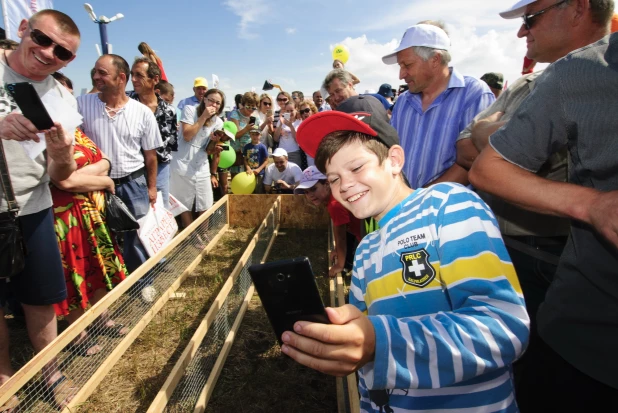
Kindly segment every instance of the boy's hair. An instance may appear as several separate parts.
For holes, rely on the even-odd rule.
[[[346,145],[357,141],[361,143],[365,148],[376,155],[381,166],[387,158],[389,148],[383,143],[371,136],[362,133],[351,131],[337,131],[326,136],[320,144],[317,150],[315,158],[315,165],[322,173],[326,173],[326,165],[339,150]]]
[[[158,89],[160,94],[166,95],[164,94],[174,93],[174,88],[172,84],[167,81],[163,80],[160,80],[155,87],[155,89]]]
[[[258,106],[259,100],[257,93],[253,92],[246,92],[242,97],[240,103],[244,106]]]

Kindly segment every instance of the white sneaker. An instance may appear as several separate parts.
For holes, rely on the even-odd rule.
[[[156,289],[152,286],[145,286],[141,291],[141,296],[143,301],[149,303],[153,302],[155,299],[157,293]]]

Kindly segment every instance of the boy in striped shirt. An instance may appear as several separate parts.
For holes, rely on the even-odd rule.
[[[381,229],[366,236],[357,249],[350,292],[350,305],[327,309],[331,325],[298,321],[293,332],[284,332],[282,351],[300,363],[326,373],[342,376],[358,370],[362,411],[430,411],[517,412],[510,365],[524,352],[529,337],[529,321],[519,283],[491,210],[476,194],[457,184],[445,183],[414,190],[407,185],[402,173],[405,157],[396,132],[374,107],[373,100],[360,96],[348,99],[337,109],[347,113],[333,111],[317,114],[302,123],[296,136],[301,148],[316,159],[316,166],[327,175],[334,197],[359,219],[374,217]]]

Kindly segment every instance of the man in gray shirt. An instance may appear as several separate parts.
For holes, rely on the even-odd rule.
[[[490,144],[477,159],[470,172],[471,182],[477,187],[525,208],[543,213],[566,217],[572,220],[570,236],[560,260],[555,277],[537,314],[538,331],[542,340],[534,355],[535,369],[523,377],[518,401],[521,411],[618,411],[618,357],[615,350],[618,337],[618,159],[618,99],[618,35],[614,34],[595,43],[575,51],[549,66],[528,99],[523,102],[508,123],[490,137]],[[569,183],[551,181],[534,174],[554,152],[566,146],[569,154]],[[580,9],[580,2],[573,2],[566,5],[559,21],[575,30],[578,18],[589,15],[590,8]],[[611,16],[614,3],[610,0],[605,11]]]
[[[72,61],[80,43],[80,32],[69,16],[55,10],[44,10],[21,22],[18,31],[21,41],[16,51],[3,51],[0,61],[0,74],[2,81],[0,88],[0,136],[6,156],[12,184],[20,210],[19,220],[22,227],[28,253],[24,270],[8,281],[0,280],[0,299],[4,299],[10,291],[23,306],[29,336],[36,352],[40,351],[57,337],[57,324],[53,304],[66,299],[66,284],[53,223],[52,199],[49,187],[50,178],[61,181],[69,177],[76,168],[72,147],[74,131],[64,131],[58,123],[50,131],[45,131],[46,151],[32,160],[20,145],[20,141],[39,140],[36,127],[20,113],[16,112],[17,106],[4,87],[7,83],[26,82],[32,83],[38,94],[55,93],[76,108],[75,98],[50,75]],[[54,359],[43,368],[43,378],[52,395],[62,395],[54,400],[57,407],[63,408],[72,398],[70,381],[63,376]],[[0,386],[14,374],[9,357],[9,333],[0,307]],[[7,212],[6,196],[0,187],[0,214]],[[0,409],[4,411],[16,404],[17,400],[14,395]]]

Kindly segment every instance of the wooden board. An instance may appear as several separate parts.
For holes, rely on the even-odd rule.
[[[299,228],[326,229],[330,221],[330,217],[325,207],[317,207],[309,203],[304,196],[298,195],[229,195],[230,218],[230,226],[250,227],[255,228],[260,224],[264,216],[270,208],[277,197],[281,197],[282,204],[280,228]]]

